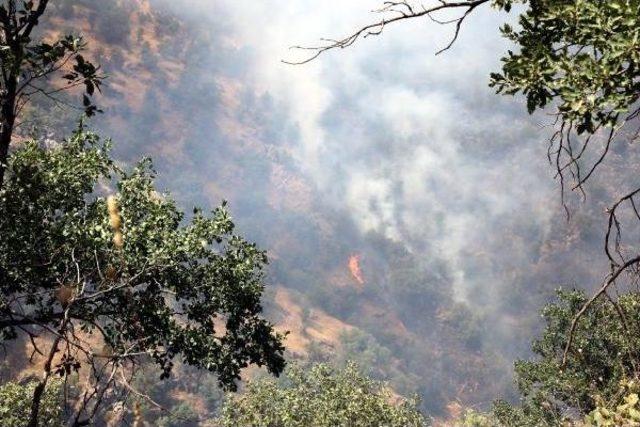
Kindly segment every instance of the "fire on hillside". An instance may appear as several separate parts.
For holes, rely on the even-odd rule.
[[[360,255],[355,254],[350,256],[348,263],[349,269],[353,278],[357,281],[359,285],[364,285],[365,283],[360,265]]]

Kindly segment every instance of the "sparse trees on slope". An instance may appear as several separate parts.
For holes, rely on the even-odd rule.
[[[32,351],[44,360],[44,374],[35,388],[30,424],[36,427],[42,398],[50,378],[57,375],[67,377],[77,372],[90,379],[91,386],[80,394],[72,424],[83,425],[93,422],[108,389],[136,395],[130,383],[130,374],[138,363],[155,362],[162,371],[162,378],[171,374],[173,358],[180,357],[185,363],[216,373],[222,386],[233,389],[242,369],[250,364],[266,365],[270,372],[280,373],[284,365],[281,337],[260,315],[266,254],[234,233],[234,225],[223,204],[209,216],[196,209],[188,220],[170,198],[155,191],[154,174],[148,161],[143,161],[129,174],[121,172],[109,157],[109,144],[101,142],[98,136],[81,128],[68,140],[52,148],[45,148],[34,141],[20,146],[9,159],[6,182],[0,193],[0,336],[7,341],[22,334],[31,338]],[[104,193],[109,180],[117,184],[117,194],[107,200]]]

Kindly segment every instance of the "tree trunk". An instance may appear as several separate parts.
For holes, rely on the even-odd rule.
[[[44,372],[42,380],[37,384],[34,390],[31,407],[31,411],[28,427],[38,427],[39,423],[39,418],[38,420],[42,400],[51,372],[51,367],[55,354],[57,353],[59,344],[62,339],[59,335],[54,341],[44,366]]]
[[[46,382],[43,381],[37,384],[34,390],[34,393],[32,401],[31,413],[30,420],[28,426],[31,427],[38,427],[38,418],[42,396],[45,390],[46,386]]]
[[[0,190],[2,187],[4,182],[4,178],[5,172],[8,156],[8,151],[11,140],[11,134],[12,130],[4,130],[8,127],[6,124],[7,122],[2,117],[0,125]]]
[[[17,86],[17,82],[15,79],[11,79],[6,89],[6,94],[0,102],[0,189],[2,189],[8,157],[9,148],[11,143],[15,120],[15,102]]]

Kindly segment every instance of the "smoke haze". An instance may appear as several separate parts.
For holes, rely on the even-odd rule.
[[[161,183],[187,207],[194,204],[210,208],[227,198],[239,229],[269,252],[272,261],[269,281],[278,289],[268,294],[273,306],[296,299],[307,310],[323,302],[322,309],[344,323],[361,328],[364,337],[342,336],[345,347],[374,349],[371,364],[393,366],[394,372],[383,375],[404,393],[419,392],[428,409],[437,413],[450,401],[467,393],[467,403],[484,404],[496,397],[508,396],[513,359],[528,355],[529,344],[539,326],[537,312],[558,285],[590,286],[602,271],[600,229],[603,198],[595,198],[575,212],[575,219],[567,224],[546,154],[548,130],[540,126],[548,118],[528,116],[520,100],[496,96],[487,85],[489,73],[498,69],[500,56],[509,48],[497,29],[509,17],[486,8],[470,17],[453,49],[436,57],[434,53],[448,43],[452,31],[427,20],[386,27],[383,37],[370,37],[343,51],[334,51],[305,66],[285,65],[280,59],[295,60],[302,53],[287,49],[292,44],[313,44],[322,37],[340,36],[373,17],[366,12],[380,5],[378,1],[276,0],[152,0],[150,7],[164,36],[147,29],[142,18],[132,24],[129,15],[136,7],[149,8],[147,1],[110,2],[124,12],[110,19],[112,40],[97,39],[105,68],[111,75],[105,98],[105,113],[93,123],[114,139],[116,152],[125,164],[145,154],[154,157]],[[321,338],[331,342],[327,331],[340,322],[317,310],[304,315],[314,322]],[[354,287],[349,261],[356,254],[364,285]],[[287,311],[282,317],[288,322],[305,312]],[[82,7],[99,8],[95,0],[81,0]],[[408,348],[405,354],[387,355],[388,349]],[[81,21],[75,26],[91,33],[91,24]],[[467,329],[469,336],[453,337],[453,331]],[[75,7],[78,16],[92,15]]]
[[[222,72],[240,80],[244,90],[268,98],[278,111],[280,125],[296,136],[274,135],[290,149],[300,169],[319,188],[323,205],[345,209],[362,231],[376,230],[426,257],[446,259],[455,279],[453,285],[459,297],[467,299],[470,293],[480,296],[483,304],[491,299],[495,290],[506,286],[498,271],[505,261],[514,266],[535,262],[526,248],[506,238],[502,230],[516,221],[529,230],[536,229],[535,241],[524,245],[539,244],[549,233],[551,219],[560,214],[557,192],[546,157],[545,134],[517,101],[497,97],[487,85],[489,73],[499,67],[499,56],[508,46],[499,34],[498,27],[507,17],[486,9],[470,19],[454,49],[435,58],[434,53],[448,42],[451,30],[421,21],[387,28],[384,37],[370,37],[347,51],[333,52],[308,65],[294,66],[281,63],[279,59],[296,59],[305,53],[286,49],[297,43],[312,45],[322,37],[342,35],[374,16],[366,13],[380,4],[375,1],[357,1],[339,5],[324,1],[222,1],[216,2],[190,1],[167,4],[172,13],[186,14],[193,24],[223,28],[225,42],[234,46],[234,54],[240,56],[243,70],[232,62]],[[257,115],[273,116],[273,111],[256,111]],[[490,265],[484,265],[483,258],[491,259]]]

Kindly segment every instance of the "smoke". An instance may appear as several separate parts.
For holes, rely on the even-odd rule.
[[[457,296],[468,301],[470,293],[486,296],[481,303],[491,300],[504,287],[499,260],[486,265],[481,258],[507,257],[510,265],[533,263],[530,252],[504,237],[504,223],[518,221],[529,230],[536,229],[535,241],[548,234],[551,220],[559,213],[555,188],[545,156],[544,135],[518,102],[498,97],[487,86],[489,72],[497,69],[499,56],[509,47],[497,31],[500,23],[509,18],[487,8],[466,22],[460,38],[452,50],[435,58],[434,52],[447,43],[452,31],[425,20],[388,27],[383,37],[372,37],[358,43],[349,50],[333,52],[306,66],[292,66],[281,63],[279,59],[295,59],[306,53],[286,49],[293,44],[314,44],[322,37],[340,36],[374,16],[366,13],[380,4],[375,1],[333,2],[304,0],[259,2],[241,1],[197,2],[170,2],[174,13],[189,13],[193,20],[206,20],[212,25],[224,25],[233,44],[245,52],[251,72],[243,77],[243,84],[257,93],[267,93],[284,111],[283,119],[297,128],[297,140],[288,142],[298,164],[319,188],[326,204],[345,208],[362,231],[375,230],[428,257],[445,259],[451,270]]]
[[[575,257],[571,249],[580,244],[599,250],[597,237],[581,237],[565,223],[556,184],[546,159],[546,131],[537,124],[542,118],[527,116],[520,100],[500,97],[487,87],[489,72],[499,69],[499,57],[510,46],[499,36],[499,23],[513,18],[487,8],[470,17],[453,49],[437,57],[433,53],[448,43],[452,31],[425,19],[387,27],[382,37],[370,37],[345,50],[331,52],[304,66],[285,65],[280,59],[298,59],[301,52],[288,50],[291,44],[312,44],[322,37],[341,36],[374,16],[366,13],[380,4],[377,0],[361,0],[338,3],[321,0],[183,0],[151,0],[153,6],[186,24],[173,32],[170,19],[161,27],[170,35],[149,44],[146,60],[132,42],[128,58],[109,57],[116,71],[111,89],[119,91],[100,124],[107,135],[113,136],[121,158],[128,160],[150,153],[155,159],[161,181],[183,204],[212,205],[227,197],[241,232],[270,252],[274,282],[308,293],[326,292],[337,268],[346,269],[345,260],[354,253],[362,254],[361,267],[368,282],[360,296],[384,304],[386,295],[365,295],[392,286],[407,286],[400,295],[409,311],[379,315],[387,308],[365,307],[379,323],[369,330],[373,335],[391,324],[398,332],[396,345],[414,350],[414,359],[404,361],[412,383],[422,382],[439,394],[454,396],[461,385],[450,379],[454,370],[466,381],[467,365],[457,366],[441,353],[451,339],[431,325],[457,320],[456,313],[437,312],[438,301],[452,294],[481,318],[486,332],[479,339],[506,361],[497,375],[501,380],[510,373],[513,358],[526,355],[540,304],[550,297],[549,289],[558,285],[589,282],[598,264],[586,261],[594,252]],[[419,261],[417,280],[411,267],[402,265],[393,280],[383,284],[387,254],[409,252]],[[344,306],[355,303],[336,288],[329,291]],[[403,323],[413,322],[407,343]]]

